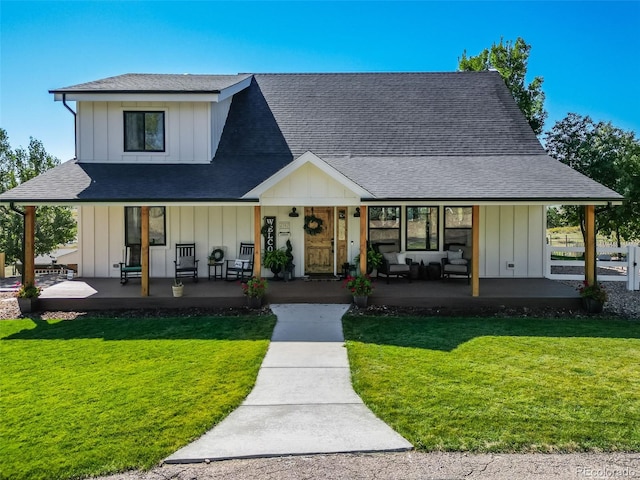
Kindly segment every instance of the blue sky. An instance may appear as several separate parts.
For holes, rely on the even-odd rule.
[[[640,132],[640,1],[622,2],[545,2],[541,1],[461,2],[368,2],[287,2],[265,1],[259,2],[57,1],[17,2],[1,0],[0,126],[7,130],[12,147],[27,146],[30,135],[44,142],[45,148],[63,161],[73,157],[73,118],[48,90],[124,73],[350,72],[405,71],[455,71],[458,58],[465,49],[473,56],[502,37],[515,40],[519,35],[532,45],[528,81],[536,75],[543,76],[549,116],[545,131],[569,112],[592,116],[596,120],[610,121],[622,129]]]

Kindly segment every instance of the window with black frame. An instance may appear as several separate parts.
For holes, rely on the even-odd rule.
[[[166,211],[165,207],[149,207],[149,245],[166,245]],[[141,207],[125,207],[125,245],[128,246],[141,244]]]
[[[164,112],[160,111],[124,111],[124,152],[165,152],[165,123]]]
[[[439,249],[438,238],[438,225],[439,207],[413,206],[407,207],[406,222],[406,250],[419,251],[436,251]]]
[[[374,243],[385,241],[396,241],[400,246],[401,234],[401,214],[400,207],[368,207],[369,227],[369,242]]]
[[[444,212],[444,241],[445,247],[451,244],[472,246],[472,207],[445,207]]]

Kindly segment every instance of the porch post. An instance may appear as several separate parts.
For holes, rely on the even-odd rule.
[[[141,296],[145,297],[149,295],[149,206],[142,206],[141,209]]]
[[[24,212],[24,248],[23,281],[23,285],[35,285],[35,268],[34,264],[35,254],[35,206],[26,206]]]
[[[360,261],[360,272],[363,274],[367,272],[367,240],[366,236],[367,230],[367,221],[368,217],[367,206],[360,206],[360,255],[359,259]]]
[[[257,277],[261,277],[261,206],[257,204],[254,208],[254,275]]]
[[[472,263],[471,267],[472,293],[473,297],[479,297],[479,250],[480,228],[479,224],[480,216],[480,209],[479,205],[474,205],[472,208]]]
[[[596,257],[595,234],[595,205],[585,205],[585,232],[586,236],[585,253],[585,281],[590,285],[596,281],[596,272],[595,261]]]

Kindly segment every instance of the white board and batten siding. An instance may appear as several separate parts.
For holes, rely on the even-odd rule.
[[[231,97],[219,103],[199,102],[78,102],[78,161],[85,163],[209,163],[215,154],[224,126],[231,102]],[[165,152],[124,152],[124,111],[136,111],[165,111]]]
[[[480,224],[480,278],[544,278],[545,226],[545,210],[543,206],[482,206]],[[240,242],[253,242],[253,206],[169,206],[166,211],[167,246],[150,246],[150,276],[155,277],[172,277],[174,272],[175,244],[195,242],[202,276],[206,275],[207,258],[213,247],[226,246],[225,258],[234,259]],[[118,263],[124,260],[124,206],[88,206],[79,208],[80,275],[88,277],[119,277]],[[277,220],[277,248],[284,247],[287,239],[292,240],[296,277],[304,273],[304,206],[310,203],[292,203],[285,205],[264,205],[261,210],[261,216],[275,216]],[[359,219],[352,217],[356,207],[348,207],[348,240],[350,260],[359,253]],[[408,257],[418,261],[439,261],[444,252],[408,252]],[[288,216],[294,206],[298,209],[299,217]],[[289,234],[281,233],[281,223],[288,228]],[[310,205],[322,205],[318,199]]]
[[[480,277],[491,278],[542,278],[544,274],[544,261],[546,218],[545,207],[536,205],[528,206],[501,205],[503,206],[483,206],[480,210]]]
[[[286,205],[327,206],[355,206],[360,205],[360,197],[340,182],[310,163],[306,163],[287,176],[272,187],[266,190],[260,197],[261,205]]]
[[[253,242],[253,206],[168,206],[166,210],[166,246],[150,246],[150,277],[174,277],[175,243],[196,243],[196,251],[199,262],[199,276],[207,277],[207,259],[214,247],[222,246],[226,247],[225,258],[230,259],[235,257],[240,242]],[[80,248],[79,276],[119,278],[119,262],[124,261],[125,250],[124,239],[124,206],[85,206],[78,209],[79,244]]]

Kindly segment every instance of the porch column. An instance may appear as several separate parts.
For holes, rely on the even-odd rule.
[[[472,208],[472,263],[471,267],[472,293],[473,297],[479,297],[479,258],[480,220],[480,206],[474,205]]]
[[[142,206],[141,209],[141,296],[145,297],[149,295],[149,206]]]
[[[257,204],[254,208],[254,275],[257,277],[261,277],[261,206]]]
[[[35,254],[35,206],[26,206],[24,210],[24,244],[23,285],[35,285],[35,268],[34,264]]]
[[[595,205],[585,205],[585,232],[586,236],[585,253],[585,281],[590,285],[596,281],[596,270],[595,261],[596,257],[595,234]]]
[[[367,224],[368,214],[366,206],[360,206],[360,258],[359,256],[360,263],[360,272],[364,274],[367,272],[367,239],[366,235],[367,231]]]

